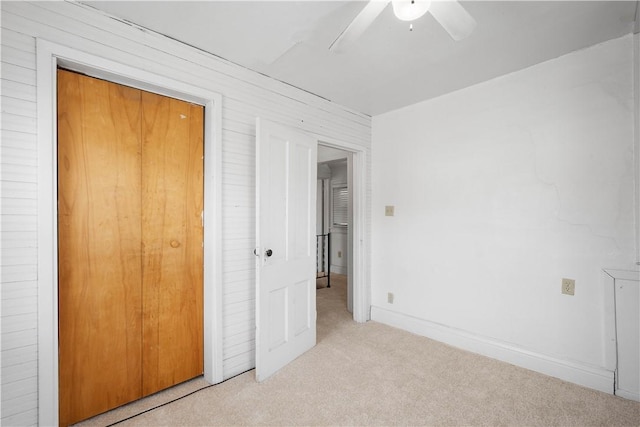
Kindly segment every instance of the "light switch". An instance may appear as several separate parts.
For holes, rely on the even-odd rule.
[[[385,206],[385,216],[394,216],[394,206],[390,205],[392,206]]]

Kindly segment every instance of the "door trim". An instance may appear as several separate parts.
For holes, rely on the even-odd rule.
[[[339,149],[350,153],[352,160],[352,182],[350,182],[353,201],[352,248],[352,264],[347,267],[353,271],[353,320],[362,324],[370,319],[371,306],[370,301],[370,286],[365,274],[368,270],[367,265],[368,244],[365,236],[366,224],[366,177],[367,151],[361,146],[312,134],[318,141],[318,145]]]
[[[221,239],[214,238],[221,235],[221,211],[222,95],[169,77],[155,74],[104,58],[37,38],[37,107],[38,127],[37,136],[38,158],[38,215],[37,219],[38,243],[38,418],[40,425],[58,425],[58,294],[57,211],[57,149],[57,100],[56,96],[57,84],[56,70],[58,66],[110,81],[205,106],[204,155],[204,284],[204,378],[210,383],[218,383],[223,380]]]

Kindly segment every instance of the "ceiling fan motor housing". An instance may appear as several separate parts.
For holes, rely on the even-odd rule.
[[[392,0],[393,11],[397,18],[403,21],[412,21],[424,15],[428,11],[431,4],[431,0]]]

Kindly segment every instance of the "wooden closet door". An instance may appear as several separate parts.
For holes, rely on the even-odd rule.
[[[59,425],[67,425],[105,411],[141,397],[141,221],[141,171],[140,91],[70,72],[59,70],[58,75],[58,126],[59,342]]]
[[[61,70],[58,75],[59,329],[59,413],[61,426],[77,422],[199,375],[203,373],[203,228],[201,216],[203,208],[203,107]]]
[[[202,213],[203,209],[203,107],[150,93],[144,92],[142,96],[143,137],[142,162],[142,226],[143,260],[142,280],[143,292],[143,394],[147,395],[202,374],[203,370],[203,237]]]

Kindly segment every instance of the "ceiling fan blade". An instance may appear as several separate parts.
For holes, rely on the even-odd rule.
[[[358,39],[390,2],[390,0],[370,0],[366,6],[362,10],[330,46],[328,50],[335,52],[340,52],[342,47]]]
[[[477,23],[473,17],[456,1],[432,1],[429,11],[433,16],[455,41],[461,40],[469,36],[476,27]]]

